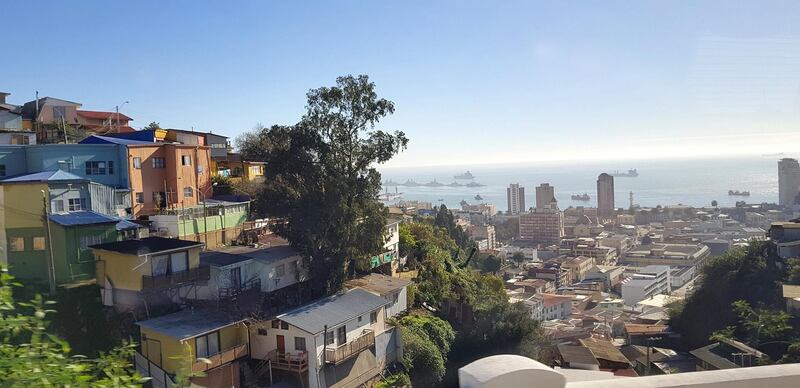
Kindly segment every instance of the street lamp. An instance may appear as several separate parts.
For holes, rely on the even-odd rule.
[[[115,107],[116,113],[116,123],[115,130],[118,134],[119,130],[119,112],[120,108],[129,103],[127,100],[120,104]]]

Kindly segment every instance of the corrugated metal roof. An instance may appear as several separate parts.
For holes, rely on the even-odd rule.
[[[159,145],[153,142],[139,140],[135,140],[122,138],[106,136],[92,135],[80,141],[79,144],[108,144],[131,145],[140,145],[142,144]]]
[[[90,248],[116,252],[124,254],[141,256],[186,248],[198,247],[203,246],[203,243],[192,241],[159,237],[145,237],[147,238],[119,241],[100,244],[90,246]]]
[[[77,211],[59,214],[51,214],[49,217],[50,220],[62,226],[72,226],[87,225],[107,223],[115,223],[119,221],[118,219],[92,211]]]
[[[369,313],[387,304],[385,299],[359,288],[355,288],[343,294],[337,294],[298,308],[277,317],[277,318],[312,334],[322,333],[326,325],[331,329],[347,321]]]
[[[119,231],[123,230],[136,229],[140,228],[142,226],[134,222],[128,220],[122,219],[116,224],[116,229]]]
[[[60,170],[54,171],[44,171],[33,173],[20,174],[7,177],[4,179],[0,180],[0,183],[10,183],[33,182],[67,181],[76,181],[74,180],[88,181],[85,178]]]
[[[235,318],[220,312],[205,310],[197,310],[187,309],[182,311],[135,323],[140,327],[158,332],[167,336],[181,340],[189,339],[201,335],[244,321],[241,319]]]

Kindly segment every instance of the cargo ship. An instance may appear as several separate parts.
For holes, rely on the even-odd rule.
[[[485,185],[475,182],[471,182],[469,183],[468,183],[464,186],[471,187],[481,187],[485,186]]]
[[[454,179],[462,179],[467,180],[474,179],[474,175],[469,171],[466,171],[465,173],[457,175],[454,176]]]
[[[581,201],[588,201],[592,198],[587,194],[589,193],[584,193],[582,194],[572,194],[571,197],[572,200]]]
[[[615,171],[608,174],[614,177],[636,177],[639,175],[637,170],[635,169],[629,169],[627,172]]]
[[[750,196],[750,192],[748,191],[730,190],[728,192],[729,197],[730,196]]]

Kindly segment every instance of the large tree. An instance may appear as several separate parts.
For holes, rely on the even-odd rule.
[[[385,237],[386,209],[377,199],[381,185],[381,177],[375,166],[387,161],[406,147],[408,141],[404,133],[398,130],[392,133],[374,129],[380,120],[394,112],[394,103],[377,96],[374,85],[365,74],[357,77],[347,76],[337,78],[336,86],[310,90],[307,94],[307,112],[296,125],[259,128],[253,133],[242,138],[239,145],[251,157],[267,161],[266,181],[253,206],[257,213],[277,219],[273,230],[306,254],[315,290],[321,294],[340,289],[348,270],[355,271],[357,267],[364,269],[369,257],[381,252]]]

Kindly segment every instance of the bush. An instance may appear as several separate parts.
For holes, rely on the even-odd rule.
[[[403,359],[402,364],[413,378],[414,385],[425,386],[431,386],[439,383],[445,375],[445,362],[440,351],[433,342],[417,329],[402,327],[401,325],[400,330],[403,346]]]
[[[407,387],[411,386],[411,381],[407,373],[399,373],[387,377],[383,379],[376,384],[376,388],[398,388]]]

